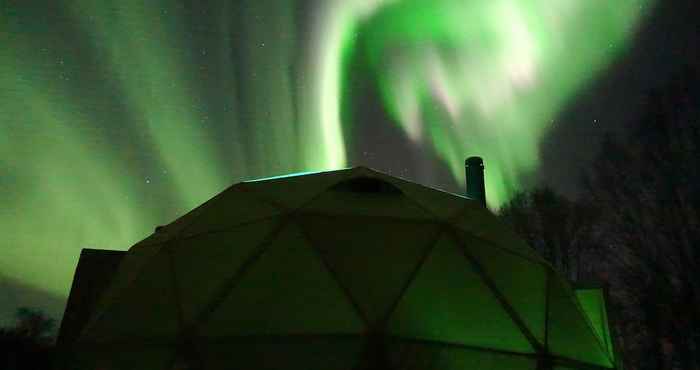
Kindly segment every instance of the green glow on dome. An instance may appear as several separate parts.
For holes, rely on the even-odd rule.
[[[615,355],[613,346],[611,333],[609,331],[609,324],[607,316],[606,302],[605,295],[602,288],[596,289],[591,288],[589,289],[576,289],[576,296],[580,304],[582,309],[599,339],[604,345],[610,356],[614,359]]]
[[[247,180],[244,182],[250,183],[254,182],[258,182],[272,180],[283,179],[302,176],[307,175],[323,173],[328,171],[307,171],[305,172],[293,173],[284,175],[274,176],[262,178],[257,179]]]

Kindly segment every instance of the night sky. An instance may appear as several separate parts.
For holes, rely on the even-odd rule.
[[[167,223],[237,181],[296,172],[325,170],[364,165],[452,192],[463,193],[463,159],[473,154],[485,157],[489,205],[495,210],[516,191],[542,182],[575,197],[580,172],[597,152],[597,144],[606,133],[624,134],[626,126],[641,113],[647,91],[664,82],[685,63],[698,63],[697,41],[692,34],[698,12],[692,1],[657,4],[651,0],[478,0],[119,1],[110,6],[93,0],[58,1],[0,0],[0,291],[0,324],[9,321],[18,305],[39,307],[60,318],[81,248],[126,249],[161,224]]]

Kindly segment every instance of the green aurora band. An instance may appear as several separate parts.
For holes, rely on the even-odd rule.
[[[66,296],[81,247],[125,249],[152,231],[154,226],[171,221],[236,181],[293,172],[335,169],[361,162],[349,156],[346,146],[363,139],[351,136],[353,103],[361,92],[352,90],[353,71],[364,71],[382,100],[377,102],[392,120],[375,124],[398,125],[410,141],[434,151],[453,174],[456,182],[463,184],[463,159],[469,155],[483,155],[487,164],[487,191],[491,207],[496,208],[521,186],[518,179],[537,169],[539,142],[560,110],[625,48],[652,0],[392,0],[213,1],[208,3],[120,1],[110,5],[90,0],[64,2],[8,1],[0,3],[0,198],[0,231],[3,235],[0,279],[11,279],[60,297]]]
[[[387,1],[368,16],[358,16],[363,20],[346,26],[350,33],[346,55],[359,61],[348,62],[351,66],[363,68],[378,86],[384,107],[409,138],[420,145],[432,147],[450,168],[456,180],[464,186],[463,161],[470,154],[484,157],[488,172],[486,187],[490,205],[496,209],[521,187],[518,179],[533,172],[537,167],[539,142],[561,108],[622,50],[645,6],[646,1],[512,0],[472,1],[456,0],[432,1],[409,1]],[[351,86],[347,95],[353,95]]]

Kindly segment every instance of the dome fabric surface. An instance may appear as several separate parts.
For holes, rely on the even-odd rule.
[[[607,322],[590,313],[601,306],[589,303],[585,313],[572,287],[530,248],[478,202],[361,167],[342,170],[237,183],[129,249],[78,338],[70,346],[72,364],[83,369],[285,369],[323,370],[362,369],[591,369],[614,368],[614,353],[607,334]]]

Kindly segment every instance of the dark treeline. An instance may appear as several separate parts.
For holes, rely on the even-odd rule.
[[[36,370],[51,369],[54,348],[54,335],[55,321],[38,310],[27,308],[19,308],[17,312],[17,321],[14,327],[0,328],[0,369],[7,370]]]
[[[700,369],[700,210],[700,79],[697,71],[689,68],[678,74],[666,85],[649,94],[645,113],[626,135],[606,138],[594,163],[581,177],[583,192],[578,200],[572,201],[558,195],[550,189],[535,189],[521,193],[502,209],[501,216],[554,266],[574,281],[603,283],[608,287],[616,340],[627,369]]]

